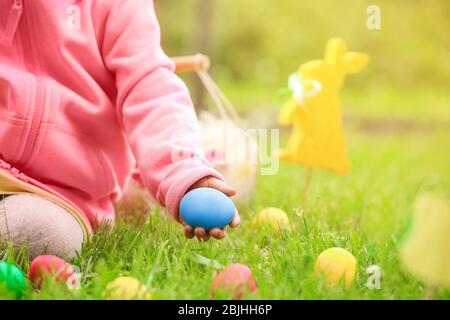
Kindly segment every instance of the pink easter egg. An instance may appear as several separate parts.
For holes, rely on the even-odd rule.
[[[72,288],[77,288],[79,285],[74,268],[68,263],[61,258],[51,255],[42,255],[35,258],[32,262],[29,269],[29,278],[33,285],[37,287],[41,286],[46,277],[54,277],[58,283],[67,283],[68,286]]]
[[[245,265],[241,264],[231,264],[218,273],[214,280],[211,290],[211,295],[213,299],[216,295],[216,291],[220,290],[222,292],[229,294],[234,300],[238,300],[242,299],[243,295],[247,292],[254,293],[257,289],[257,283],[253,277],[251,269]]]

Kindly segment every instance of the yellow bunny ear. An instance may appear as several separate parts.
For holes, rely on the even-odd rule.
[[[325,60],[330,63],[335,64],[342,64],[344,61],[346,51],[347,53],[347,48],[346,44],[343,40],[338,38],[333,38],[335,39],[330,39],[327,43],[325,51]]]
[[[369,56],[367,54],[354,52],[350,52],[345,54],[344,62],[345,66],[345,69],[347,73],[352,74],[360,72],[367,64],[369,60]]]

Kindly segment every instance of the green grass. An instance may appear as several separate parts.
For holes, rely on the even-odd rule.
[[[297,215],[305,169],[283,164],[278,175],[260,177],[254,200],[248,207],[239,209],[243,218],[242,227],[229,232],[225,240],[202,243],[184,238],[181,227],[162,214],[154,213],[146,225],[118,223],[113,232],[99,232],[90,244],[85,245],[81,254],[72,261],[83,273],[81,290],[69,290],[50,282],[40,291],[28,289],[24,299],[102,299],[102,293],[108,282],[120,275],[134,276],[151,288],[155,299],[209,299],[210,287],[216,271],[214,267],[200,263],[197,255],[216,260],[223,266],[237,261],[251,266],[260,290],[251,298],[262,299],[420,299],[424,297],[427,286],[402,270],[398,255],[397,241],[401,233],[417,192],[428,190],[448,191],[450,186],[450,158],[448,152],[448,131],[420,134],[374,136],[350,130],[349,141],[353,172],[347,176],[337,176],[321,171],[314,172],[308,206],[301,216]],[[313,273],[314,260],[324,249],[335,246],[346,248],[354,254],[359,264],[357,279],[350,289],[328,288]],[[276,206],[286,210],[293,228],[290,233],[277,238],[251,225],[251,217],[264,206]],[[366,289],[366,268],[373,264],[380,265],[383,276],[381,291]],[[28,262],[7,253],[4,259],[16,261],[27,271]],[[450,299],[450,292],[441,289],[435,298]]]

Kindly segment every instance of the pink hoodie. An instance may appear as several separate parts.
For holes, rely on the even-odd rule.
[[[202,151],[197,120],[186,86],[174,73],[174,64],[161,50],[159,27],[151,0],[0,0],[0,159],[19,171],[31,181],[70,202],[81,210],[93,225],[107,219],[114,220],[113,203],[119,198],[133,167],[137,164],[144,183],[156,200],[176,218],[181,198],[193,183],[206,176],[222,177],[210,166]]]

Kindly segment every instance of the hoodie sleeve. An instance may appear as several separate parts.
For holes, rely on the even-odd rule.
[[[137,162],[140,174],[145,185],[158,202],[165,207],[178,220],[178,206],[181,199],[191,185],[203,177],[212,176],[223,180],[222,176],[213,169],[207,160],[201,146],[201,137],[197,118],[186,86],[174,73],[174,63],[165,55],[160,45],[160,31],[152,0],[116,0],[112,5],[106,21],[102,50],[105,65],[115,76],[118,93],[116,103],[118,110],[118,116],[125,131],[131,148]]]

